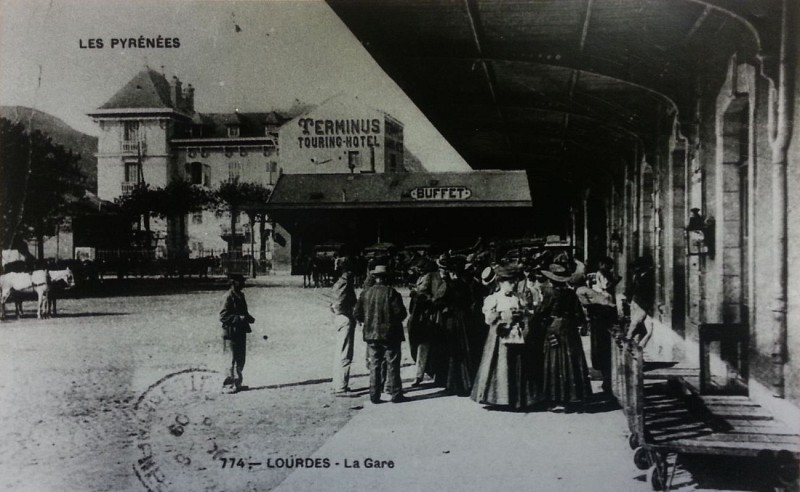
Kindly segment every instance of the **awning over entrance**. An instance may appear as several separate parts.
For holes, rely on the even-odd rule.
[[[532,206],[527,175],[525,171],[477,171],[466,173],[337,174],[283,174],[278,181],[268,204],[268,210],[306,209],[364,209],[377,208],[528,207]]]
[[[272,218],[292,235],[292,252],[306,251],[313,245],[333,241],[344,242],[355,251],[377,242],[388,241],[401,246],[425,241],[436,244],[463,245],[472,244],[479,236],[485,239],[519,237],[538,233],[532,219],[532,203],[526,171],[476,171],[467,173],[339,174],[284,174],[278,181],[266,209]]]

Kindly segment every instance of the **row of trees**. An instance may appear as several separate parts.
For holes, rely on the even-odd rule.
[[[26,252],[24,240],[37,239],[39,258],[43,257],[43,246],[44,238],[51,235],[70,213],[71,205],[83,196],[86,184],[78,165],[81,156],[53,142],[50,137],[38,130],[28,131],[23,122],[0,118],[0,242],[3,249],[15,248]]]
[[[37,239],[39,259],[44,256],[44,238],[55,234],[66,218],[75,215],[74,206],[83,198],[87,185],[79,167],[80,155],[52,141],[49,136],[38,130],[28,131],[24,122],[0,117],[0,246],[4,249],[18,249],[27,253],[26,240]],[[186,215],[203,210],[214,210],[228,212],[231,218],[231,233],[234,238],[236,231],[236,217],[243,212],[247,214],[251,224],[259,223],[262,241],[261,250],[265,250],[264,233],[267,218],[262,207],[270,195],[270,189],[260,184],[230,180],[222,183],[214,190],[192,185],[182,180],[174,180],[163,188],[151,188],[145,184],[135,187],[133,192],[117,200],[121,213],[142,226],[150,237],[150,218],[155,217],[177,219],[179,234],[184,234]],[[179,244],[185,244],[185,237],[179,237]],[[235,250],[235,241],[231,241],[231,251]]]
[[[258,183],[241,182],[237,178],[222,182],[217,188],[212,190],[204,187],[193,185],[183,180],[178,179],[172,181],[163,188],[152,188],[144,183],[137,186],[128,194],[115,200],[122,214],[144,227],[147,237],[150,237],[150,219],[154,217],[178,220],[177,229],[181,235],[178,239],[179,244],[185,245],[186,239],[182,236],[186,228],[185,220],[189,214],[206,210],[226,212],[230,215],[230,229],[232,239],[236,234],[236,219],[242,211],[248,216],[251,226],[257,222],[260,224],[261,249],[262,255],[265,248],[265,225],[267,218],[262,206],[269,199],[270,189]],[[234,253],[239,246],[231,239],[229,251]]]

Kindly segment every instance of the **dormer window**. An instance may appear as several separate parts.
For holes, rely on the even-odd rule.
[[[240,136],[240,127],[235,125],[233,125],[228,127],[228,137],[234,138]]]

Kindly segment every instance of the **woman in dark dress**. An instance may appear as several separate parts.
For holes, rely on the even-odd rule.
[[[583,403],[592,393],[586,360],[578,328],[585,323],[583,311],[575,292],[568,284],[571,277],[563,265],[552,264],[547,270],[542,271],[543,275],[550,280],[553,289],[547,289],[538,312],[546,327],[543,353],[544,359],[542,390],[544,400],[549,403],[551,411],[564,411],[567,405],[572,409],[575,405]]]
[[[489,330],[471,397],[478,403],[508,407],[512,409],[524,409],[535,405],[540,398],[534,375],[535,356],[528,340],[530,336],[530,320],[524,308],[524,303],[515,290],[515,286],[519,276],[518,271],[512,268],[498,267],[495,273],[499,283],[499,290],[487,297],[484,303],[483,311]],[[518,327],[522,330],[522,343],[512,343],[511,335]]]
[[[437,351],[434,352],[437,360],[434,379],[436,384],[445,388],[449,393],[461,396],[468,396],[471,392],[474,375],[469,343],[471,326],[470,313],[472,301],[472,293],[468,284],[461,278],[459,274],[463,267],[454,257],[447,261],[447,269],[444,276],[444,280],[434,294],[434,301],[441,308],[439,312],[439,325],[442,329]]]

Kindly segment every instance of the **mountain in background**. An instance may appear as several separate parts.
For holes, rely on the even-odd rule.
[[[38,110],[21,106],[0,106],[0,116],[14,122],[22,122],[28,130],[38,130],[50,137],[55,143],[81,155],[78,165],[86,180],[86,186],[89,191],[96,194],[97,190],[97,161],[96,156],[98,141],[97,137],[91,136],[75,130],[59,118]]]

